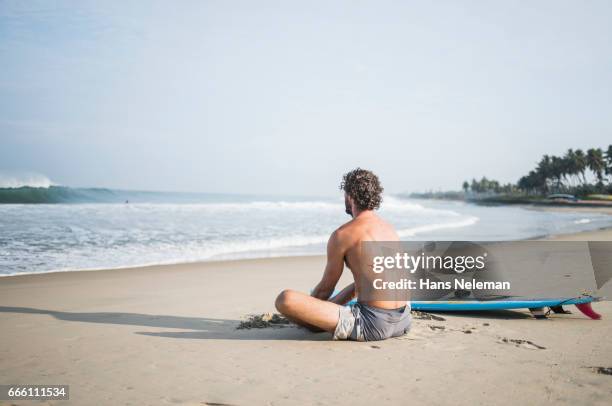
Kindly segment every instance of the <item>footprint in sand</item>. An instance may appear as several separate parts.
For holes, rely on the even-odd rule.
[[[234,406],[232,405],[227,403],[215,402],[204,402],[201,404],[211,406]]]
[[[586,367],[589,368],[594,372],[598,374],[608,375],[612,375],[612,367],[604,367],[598,366],[600,367]]]
[[[396,340],[408,340],[413,341],[428,340],[441,333],[446,329],[431,328],[431,326],[425,325],[416,325],[406,334],[393,338]]]
[[[532,349],[536,349],[543,350],[547,348],[542,346],[541,346],[532,342],[532,341],[521,339],[511,339],[503,337],[504,338],[501,338],[499,342],[501,343],[508,344],[514,344],[517,348]]]
[[[412,310],[411,315],[412,313],[412,318],[418,320],[428,320],[443,321],[447,320],[445,318],[429,313],[417,311]]]

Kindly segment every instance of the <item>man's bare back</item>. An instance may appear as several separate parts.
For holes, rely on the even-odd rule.
[[[372,211],[363,211],[357,217],[343,225],[335,232],[341,242],[339,247],[344,256],[344,261],[353,274],[355,285],[355,296],[359,299],[360,285],[366,278],[361,277],[358,273],[370,268],[370,264],[362,264],[361,261],[366,260],[366,256],[362,255],[362,242],[369,241],[399,241],[399,238],[394,228],[389,224],[378,216]],[[366,301],[365,303],[371,306],[388,309],[395,309],[403,306],[407,303],[396,301]]]
[[[341,187],[345,192],[345,200],[346,212],[354,218],[332,233],[327,246],[327,262],[322,278],[309,295],[289,289],[283,291],[277,298],[275,304],[279,311],[293,321],[314,331],[328,331],[334,333],[334,339],[345,339],[362,341],[379,340],[404,334],[410,329],[410,309],[407,301],[371,301],[359,300],[360,285],[370,278],[359,274],[368,270],[372,264],[361,262],[367,261],[366,256],[361,254],[363,243],[371,241],[399,241],[398,236],[393,227],[374,213],[382,201],[382,188],[375,174],[369,171],[358,168],[344,175]],[[346,265],[351,270],[355,282],[342,289],[337,295],[333,294]],[[356,304],[345,307],[353,298],[359,299]]]

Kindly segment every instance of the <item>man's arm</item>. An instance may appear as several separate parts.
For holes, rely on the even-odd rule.
[[[344,267],[344,260],[345,250],[337,229],[331,236],[327,245],[327,262],[323,276],[321,280],[313,290],[311,296],[323,300],[328,300],[332,294],[336,285],[342,274]]]
[[[352,283],[346,287],[340,292],[332,298],[329,301],[339,305],[345,305],[352,300],[355,296],[355,285],[356,284]]]

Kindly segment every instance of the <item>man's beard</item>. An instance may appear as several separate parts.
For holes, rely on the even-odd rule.
[[[350,215],[352,218],[353,214],[352,211],[351,206],[347,197],[345,197],[345,210],[346,214]]]

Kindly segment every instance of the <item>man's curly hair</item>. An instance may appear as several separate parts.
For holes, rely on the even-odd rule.
[[[380,207],[382,200],[382,193],[384,190],[377,176],[371,171],[359,168],[357,168],[345,174],[340,185],[340,189],[345,191],[353,200],[360,210],[374,210]]]

